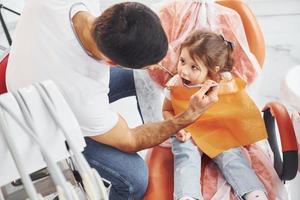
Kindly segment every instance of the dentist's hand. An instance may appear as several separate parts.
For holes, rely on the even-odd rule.
[[[205,80],[204,86],[200,88],[200,90],[192,96],[191,97],[189,102],[189,106],[185,113],[189,119],[194,121],[198,119],[205,111],[218,101],[218,90],[219,88],[215,82],[211,80],[207,80],[206,82]]]

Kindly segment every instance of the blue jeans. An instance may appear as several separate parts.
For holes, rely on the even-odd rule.
[[[162,88],[155,83],[146,70],[131,70],[115,67],[110,69],[110,84],[109,82],[110,91],[108,95],[110,103],[129,96],[135,96],[137,104],[137,107],[142,123],[149,123],[160,121],[163,119],[161,109],[163,103],[162,92]]]
[[[110,181],[112,184],[111,190],[109,196],[109,200],[140,200],[143,196],[146,191],[148,183],[148,169],[146,164],[144,160],[136,153],[126,153],[119,150],[110,146],[102,144],[93,140],[89,138],[85,138],[86,143],[87,145],[83,153],[88,162],[92,168],[95,168],[102,177]]]
[[[172,152],[174,156],[174,200],[177,200],[185,196],[192,197],[196,199],[203,200],[202,196],[200,192],[201,160],[202,153],[198,149],[193,143],[191,139],[184,142],[179,141],[173,136],[171,140],[172,142]]]
[[[172,150],[174,157],[174,199],[176,200],[182,197],[187,196],[192,197],[196,199],[203,199],[203,198],[200,192],[200,177],[201,158],[202,154],[198,147],[195,145],[191,139],[184,142],[180,142],[174,137],[172,137]],[[214,158],[212,160],[218,167],[223,174],[227,182],[231,185],[237,196],[241,199],[246,194],[253,191],[258,190],[265,192],[265,188],[258,178],[254,171],[242,153],[241,148],[232,148],[226,151],[225,151]]]
[[[113,67],[111,68],[110,69],[110,81],[109,85],[110,91],[108,95],[109,97],[109,102],[111,103],[120,99],[123,98],[131,96],[135,96],[137,101],[137,107],[142,121],[144,124],[143,116],[142,116],[140,107],[138,99],[136,92],[136,89],[134,79],[133,70],[130,70],[117,67]]]

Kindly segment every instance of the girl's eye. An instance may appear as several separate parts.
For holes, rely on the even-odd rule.
[[[191,70],[199,70],[199,71],[201,70],[197,67],[193,65],[191,68],[193,69]]]
[[[180,61],[183,65],[184,63],[185,62],[183,58],[180,58]]]

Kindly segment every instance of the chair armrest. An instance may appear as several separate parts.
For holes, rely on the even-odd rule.
[[[292,180],[296,176],[298,167],[298,151],[297,142],[293,125],[288,112],[286,108],[280,103],[276,102],[271,102],[267,104],[263,110],[264,114],[264,119],[266,127],[268,134],[268,140],[272,150],[274,154],[274,167],[277,173],[281,180],[285,181],[288,180]],[[276,119],[277,126],[279,130],[280,140],[281,144],[281,148],[283,159],[281,159],[279,148],[277,142],[277,138],[275,128],[275,119]]]

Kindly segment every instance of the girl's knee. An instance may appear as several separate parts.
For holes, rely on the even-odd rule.
[[[232,148],[228,150],[223,152],[214,158],[213,159],[213,160],[218,166],[221,162],[224,166],[224,161],[225,163],[229,163],[233,161],[237,161],[246,160],[242,152],[241,148],[237,147],[239,148]]]

